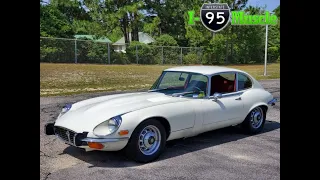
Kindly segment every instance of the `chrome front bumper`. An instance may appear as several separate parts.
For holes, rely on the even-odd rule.
[[[125,138],[85,138],[81,140],[83,144],[80,146],[78,146],[76,147],[83,148],[87,151],[95,150],[110,151],[115,151],[120,150],[124,148],[128,142],[129,138],[127,137],[123,137]],[[88,144],[90,142],[100,143],[105,147],[102,149],[94,149],[89,147]]]
[[[274,97],[272,100],[268,102],[269,107],[270,106],[274,106],[277,101],[276,97],[275,99]]]
[[[88,132],[78,133],[77,133],[71,130],[61,127],[54,126],[54,123],[49,123],[45,125],[45,134],[48,135],[54,135],[61,140],[67,144],[76,147],[85,149],[87,151],[95,150],[106,151],[115,151],[120,150],[124,148],[128,142],[129,138],[128,137],[116,138],[93,138],[87,137]],[[103,145],[103,149],[94,149],[89,147],[88,143],[99,143]]]

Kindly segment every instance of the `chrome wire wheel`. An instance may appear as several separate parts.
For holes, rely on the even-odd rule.
[[[139,137],[138,145],[141,152],[145,155],[151,155],[158,151],[161,141],[161,135],[160,131],[157,127],[152,125],[148,125],[140,132]]]
[[[262,108],[261,107],[257,107],[255,108],[251,111],[250,120],[251,124],[253,128],[258,129],[262,124],[264,120],[264,114],[263,114],[264,112]]]

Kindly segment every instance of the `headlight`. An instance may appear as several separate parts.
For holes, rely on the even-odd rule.
[[[93,131],[93,133],[97,136],[105,136],[109,135],[113,133],[120,127],[122,120],[121,116],[117,116],[103,122],[95,127]]]
[[[60,112],[60,116],[61,116],[70,110],[72,106],[72,104],[66,104],[62,109],[61,114]]]

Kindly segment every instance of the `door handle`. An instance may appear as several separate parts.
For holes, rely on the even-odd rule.
[[[239,97],[234,100],[241,100],[241,97]]]

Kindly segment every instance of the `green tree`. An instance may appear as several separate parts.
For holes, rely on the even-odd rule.
[[[148,33],[152,36],[160,36],[161,34],[161,28],[159,28],[159,26],[161,23],[161,21],[159,17],[157,16],[152,19],[152,22],[149,23],[145,23],[143,28],[144,30],[144,32]]]
[[[167,34],[163,34],[157,38],[156,37],[156,42],[155,40],[154,45],[163,46],[178,46],[177,41],[171,36]]]
[[[141,64],[155,64],[155,60],[153,55],[152,48],[149,46],[143,43],[137,42],[139,41],[132,41],[126,50],[126,52],[131,63],[135,64],[136,62],[137,64],[137,55],[138,57],[138,63]]]
[[[280,5],[272,12],[274,12],[278,19],[278,21],[277,25],[273,26],[269,26],[268,41],[268,61],[271,62],[280,61]]]
[[[72,37],[74,33],[71,25],[68,21],[65,15],[62,13],[60,11],[57,7],[51,4],[47,5],[42,5],[40,2],[40,36],[55,37],[66,37],[64,38]]]
[[[143,15],[139,11],[143,6],[142,1],[132,0],[133,1],[125,0],[120,0],[116,1],[110,0],[84,0],[84,5],[88,8],[89,12],[88,13],[93,20],[100,23],[102,27],[106,29],[108,34],[112,33],[112,30],[118,27],[120,27],[126,43],[129,43],[129,35],[130,31],[134,30],[133,36],[132,36],[134,40],[138,40],[137,30],[138,30],[137,26],[140,24],[139,21]]]
[[[157,46],[155,47],[154,48],[154,55],[158,57],[160,52],[162,53],[163,51],[163,63],[166,64],[179,64],[180,62],[180,48],[177,47],[178,45],[176,40],[171,36],[167,34],[163,34],[157,38],[155,43],[152,44]],[[160,62],[160,60],[157,60],[157,62]],[[163,47],[164,46],[166,47]]]

